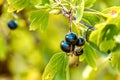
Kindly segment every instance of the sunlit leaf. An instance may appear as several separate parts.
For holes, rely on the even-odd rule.
[[[97,30],[92,31],[89,37],[89,41],[91,41],[95,43],[96,45],[98,43],[98,39],[100,31],[104,28],[105,24],[103,23],[99,23],[101,24],[97,24],[95,25],[96,29]]]
[[[114,49],[113,48],[113,52],[115,52],[120,51],[120,44],[118,43],[116,43],[116,45]]]
[[[89,65],[96,69],[96,61],[95,63],[96,54],[89,44],[87,42],[84,49],[84,53],[83,53],[85,57],[85,59]]]
[[[67,67],[68,63],[68,58],[65,53],[59,52],[61,53],[56,53],[50,60],[45,69],[43,75],[42,80],[54,80],[52,79],[57,80],[66,80]]]
[[[42,4],[50,3],[49,0],[42,0]]]
[[[30,0],[30,3],[34,5],[41,3],[41,0]]]
[[[114,12],[118,13],[120,9],[120,7],[116,6],[112,7],[110,7],[103,10],[102,12],[108,14],[108,13],[111,14],[111,11],[116,11]]]
[[[85,7],[92,7],[96,0],[85,0]]]
[[[100,50],[99,47],[100,46],[96,46],[98,45],[90,41],[89,42],[90,46],[96,51],[94,52],[104,55],[106,54]]]
[[[76,17],[76,22],[78,23],[81,19],[83,15],[84,7],[84,0],[78,0],[77,4]]]
[[[112,67],[115,67],[119,72],[120,70],[120,61],[119,63],[120,59],[120,52],[113,52],[112,54],[111,63]]]
[[[97,42],[98,34],[99,30],[96,30],[92,31],[92,32],[89,37],[89,40],[94,43],[97,44]]]
[[[31,23],[30,26],[30,30],[37,30],[35,29],[39,28],[43,30],[45,30],[47,28],[48,24],[48,20],[49,16],[48,12],[47,12],[44,10],[39,10],[32,12],[30,18]]]
[[[118,6],[113,6],[115,7],[111,7],[107,8],[104,10],[102,12],[108,15],[108,21],[107,19],[108,24],[115,24],[119,31],[120,29],[119,25],[120,26],[119,20],[120,22],[120,7]]]
[[[20,11],[23,9],[27,6],[29,5],[29,0],[7,0],[9,5],[8,11],[11,12],[15,11],[16,9],[18,13]],[[14,9],[14,10],[13,11],[13,9]]]
[[[98,41],[99,43],[103,41],[104,40],[109,40],[114,38],[114,36],[118,34],[118,30],[116,26],[117,25],[111,24],[107,24],[100,32],[98,37]]]
[[[97,14],[90,12],[84,12],[83,17],[83,19],[87,20],[91,25],[94,25],[103,21],[104,20],[105,20],[103,17]]]
[[[41,3],[41,0],[7,0],[9,5],[8,10],[10,12],[17,11],[18,12],[22,10],[26,7],[30,5],[35,5]]]
[[[102,42],[101,42],[100,46],[100,50],[106,52],[108,52],[112,50],[116,45],[116,44],[114,40],[106,40]]]

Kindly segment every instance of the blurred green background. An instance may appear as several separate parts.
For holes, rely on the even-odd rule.
[[[30,7],[25,9],[18,13],[8,13],[7,11],[8,5],[6,0],[0,0],[0,80],[41,80],[41,77],[43,73],[45,67],[48,62],[54,53],[61,51],[60,48],[60,43],[64,38],[65,34],[67,34],[69,30],[69,26],[68,21],[66,18],[61,15],[50,15],[49,22],[49,26],[46,31],[42,31],[38,29],[39,30],[33,31],[29,31],[29,27],[30,21],[29,23],[28,16],[29,16],[31,11],[34,10],[34,9]],[[104,63],[99,66],[97,71],[92,70],[92,68],[88,66],[87,66],[86,62],[82,61],[84,62],[80,62],[80,64],[78,68],[71,67],[70,71],[71,75],[71,80],[120,80],[120,74],[113,69],[111,67],[109,63],[109,62]],[[96,2],[92,8],[101,11],[107,7],[116,6],[120,6],[120,0],[96,0]],[[9,20],[16,20],[18,23],[18,28],[14,30],[10,30],[7,25],[7,24]],[[102,62],[102,59],[99,61],[97,62]]]

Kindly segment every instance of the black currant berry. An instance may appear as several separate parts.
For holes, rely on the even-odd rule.
[[[79,56],[83,54],[83,49],[79,48],[75,48],[74,53],[75,56]]]
[[[69,52],[68,53],[74,50],[74,46],[69,44],[65,41],[62,41],[60,45],[61,49],[65,52]]]
[[[76,43],[77,46],[83,46],[85,44],[85,40],[82,38],[78,38],[77,42]]]
[[[76,34],[72,32],[71,32],[69,33],[65,36],[65,38],[66,42],[73,45],[76,44],[78,38]]]
[[[16,29],[18,25],[16,24],[18,23],[13,20],[12,20],[8,22],[8,27],[13,30],[14,29]]]

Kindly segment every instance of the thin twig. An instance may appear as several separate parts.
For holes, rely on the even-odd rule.
[[[62,5],[60,0],[56,0],[59,2],[56,2],[60,5],[58,6],[61,6],[63,10],[67,13],[69,13],[69,10],[63,5]]]
[[[88,27],[89,29],[94,30],[95,30],[95,27],[91,25],[88,24],[82,20],[78,22],[80,22],[80,23]],[[66,13],[62,10],[59,12],[66,17],[69,18],[69,14]],[[72,19],[75,20],[76,20],[76,17],[74,15]]]
[[[73,18],[72,20],[73,14],[72,13],[72,9],[70,9],[69,15],[70,13],[69,18],[70,28],[70,32],[72,32],[72,22]]]
[[[94,30],[95,30],[95,27],[91,25],[88,24],[82,20],[78,22],[80,22],[80,23],[88,27],[89,29]]]
[[[58,6],[61,6],[63,10],[60,11],[61,14],[68,18],[69,18],[70,14],[69,13],[70,11],[63,5],[62,5],[60,0],[56,0],[58,1],[54,1],[56,2],[60,5]],[[80,23],[88,27],[88,29],[95,30],[95,27],[91,25],[88,24],[82,20],[78,22],[80,22]],[[73,17],[72,20],[76,20],[76,17],[75,16],[71,16]]]

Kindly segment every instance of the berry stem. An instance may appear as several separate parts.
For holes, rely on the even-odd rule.
[[[72,17],[73,17],[72,13],[72,9],[71,8],[69,14],[69,18],[70,28],[70,32],[72,32]]]
[[[70,46],[70,52],[72,52],[72,50],[73,46],[71,44]]]

